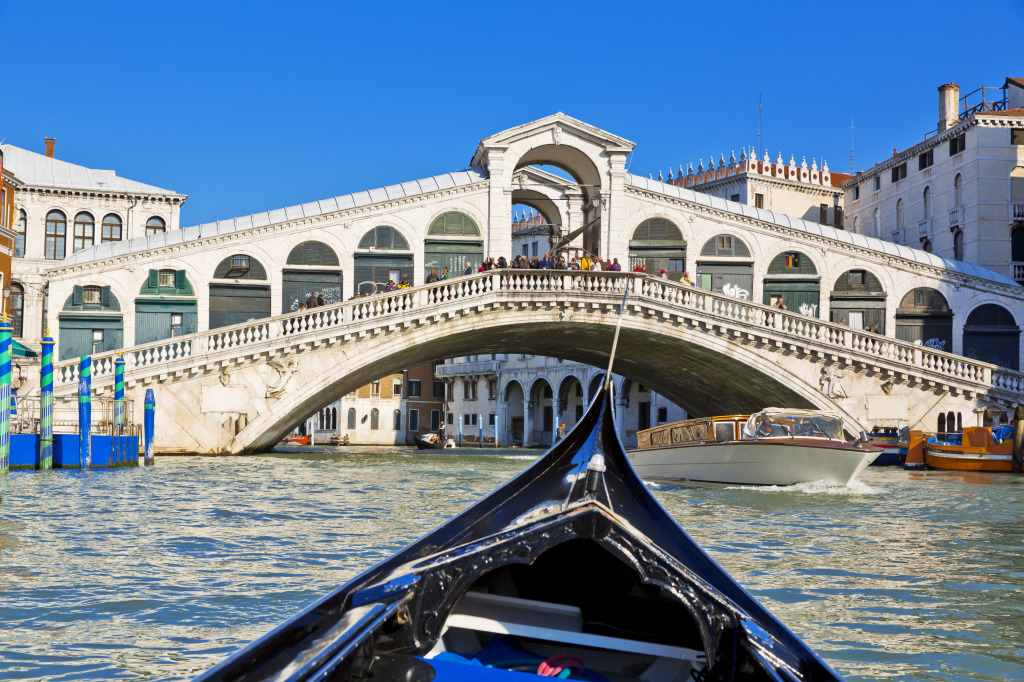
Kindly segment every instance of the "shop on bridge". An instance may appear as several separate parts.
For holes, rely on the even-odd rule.
[[[112,294],[110,286],[75,285],[71,296],[66,300],[58,316],[59,334],[59,359],[63,360],[115,350],[123,347],[123,319],[118,299]]]
[[[895,328],[896,338],[935,349],[952,352],[953,314],[944,296],[935,289],[923,287],[908,292],[902,299],[896,312]]]
[[[792,251],[778,254],[769,265],[763,283],[763,304],[775,306],[781,299],[787,310],[810,316],[818,317],[820,305],[820,276],[810,258],[804,253]]]
[[[629,243],[629,271],[634,270],[641,265],[646,264],[648,274],[658,275],[660,270],[665,270],[670,280],[680,281],[686,269],[686,243],[679,228],[669,220],[662,218],[650,218],[640,223],[635,230]]]
[[[270,287],[265,267],[255,258],[244,254],[235,254],[221,261],[216,268],[210,286],[210,295],[209,328],[214,329],[248,322],[270,316],[271,310]]]
[[[433,269],[438,277],[442,276],[443,270],[447,266],[451,275],[461,275],[465,269],[467,260],[476,270],[483,261],[483,243],[479,227],[468,215],[452,211],[438,216],[430,225],[425,242],[424,281]]]
[[[885,334],[885,316],[886,294],[877,277],[865,270],[856,269],[844,272],[837,279],[830,296],[830,320],[836,323],[845,324],[854,329],[870,330],[874,324],[874,330],[880,334]]]
[[[751,300],[753,285],[753,260],[748,246],[739,238],[730,234],[722,234],[711,238],[703,245],[696,263],[696,284],[701,288],[746,300]]]
[[[135,344],[144,344],[197,332],[198,321],[197,310],[197,298],[184,270],[164,269],[151,269],[135,301]]]
[[[366,295],[384,291],[390,280],[397,284],[405,277],[413,284],[413,254],[406,238],[391,226],[382,225],[374,228],[362,236],[354,256],[354,270],[356,293]]]
[[[984,304],[973,310],[968,316],[964,326],[963,335],[964,356],[1015,370],[1019,370],[1019,342],[1020,330],[1012,314],[1005,308],[997,304]]]
[[[306,241],[294,247],[289,254],[282,272],[282,313],[296,312],[314,291],[323,297],[325,305],[341,302],[343,298],[343,277],[338,256],[330,246],[318,241]]]

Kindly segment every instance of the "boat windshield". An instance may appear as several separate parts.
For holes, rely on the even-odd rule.
[[[835,414],[798,410],[791,411],[773,410],[766,410],[753,415],[748,419],[743,428],[742,438],[746,440],[765,438],[785,437],[824,438],[834,440],[842,440],[842,418]]]

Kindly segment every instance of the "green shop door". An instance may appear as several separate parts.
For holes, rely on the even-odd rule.
[[[818,317],[820,305],[820,289],[818,281],[808,281],[802,282],[790,280],[779,281],[766,279],[764,283],[763,300],[764,305],[774,305],[781,298],[787,310],[809,316]]]
[[[448,268],[451,276],[461,275],[465,269],[467,261],[471,262],[475,270],[479,267],[483,259],[483,244],[479,241],[435,241],[427,240],[425,244],[424,281],[433,268],[439,278],[442,274],[444,266]]]
[[[246,323],[271,316],[270,286],[264,285],[223,284],[210,283],[210,297],[209,328],[212,329]]]
[[[135,344],[139,345],[190,334],[197,332],[197,301],[152,300],[136,299]]]
[[[282,313],[288,313],[297,311],[300,305],[306,301],[312,292],[316,292],[322,295],[325,305],[341,302],[343,299],[341,271],[299,270],[284,270],[282,285]]]
[[[115,350],[123,347],[123,321],[120,315],[114,316],[66,315],[62,314],[58,316],[59,332],[59,359],[63,360]]]

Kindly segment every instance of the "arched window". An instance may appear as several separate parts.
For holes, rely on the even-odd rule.
[[[350,431],[356,429],[356,412],[355,408],[349,408],[347,415],[347,427]]]
[[[932,242],[926,238],[923,242],[921,247],[923,251],[930,253],[932,252]]]
[[[370,419],[370,426],[371,430],[379,430],[379,409],[375,408],[371,410]]]
[[[447,212],[437,217],[430,225],[428,232],[428,236],[479,236],[480,232],[478,227],[475,222],[468,216],[460,212],[451,211],[453,212]]]
[[[306,241],[295,246],[289,253],[286,264],[293,265],[338,266],[339,262],[338,256],[332,248],[322,242],[314,241]]]
[[[964,245],[963,243],[964,239],[962,230],[958,229],[954,231],[953,240],[953,259],[963,261],[964,259]]]
[[[337,408],[331,408],[331,429],[337,430],[338,420],[337,422],[338,413]]]
[[[1010,176],[1010,204],[1024,204],[1024,166],[1018,166],[1012,169]],[[1015,211],[1014,215],[1014,219],[1019,222],[1024,216]]]
[[[854,233],[858,233],[858,216],[854,216],[852,226],[852,230]]]
[[[904,202],[901,198],[897,200],[896,209],[896,229],[902,229],[904,226]]]
[[[872,236],[877,237],[880,233],[880,213],[879,208],[876,207],[874,210],[872,220]]]
[[[153,216],[146,221],[146,235],[156,234],[165,232],[166,228],[165,220],[157,216]]]
[[[25,253],[25,246],[27,227],[27,215],[24,209],[19,209],[19,217],[15,227],[16,236],[15,253],[15,257],[24,257]]]
[[[118,241],[122,241],[122,220],[117,214],[107,214],[103,219],[101,230],[101,243]]]
[[[53,260],[63,260],[65,256],[66,240],[66,231],[67,223],[65,214],[58,210],[52,210],[47,215],[46,221],[45,258]]]
[[[398,398],[402,397],[402,385],[403,383],[401,379],[395,378],[393,381],[393,397]]]
[[[926,221],[931,218],[931,188],[926,186],[923,192],[922,200],[923,208],[923,217]]]
[[[95,224],[93,216],[87,212],[81,212],[76,215],[74,225],[73,252],[74,253],[92,246],[94,242],[94,234]]]
[[[13,329],[13,336],[19,338],[23,336],[24,289],[19,283],[12,283],[9,301],[9,309],[12,317],[11,322]]]
[[[635,230],[631,239],[636,241],[643,240],[671,240],[677,242],[683,242],[683,237],[679,228],[672,222],[664,218],[650,218],[640,223]]]
[[[945,413],[939,413],[937,420],[937,431],[940,435],[946,433],[946,417]]]
[[[954,184],[954,207],[963,207],[963,180],[961,174],[958,173],[955,177]]]
[[[385,250],[393,250],[408,251],[410,248],[406,239],[393,227],[385,225],[376,227],[364,234],[359,243],[357,248],[362,249],[371,249],[376,251]]]
[[[393,430],[397,431],[401,431],[401,412],[399,409],[395,409],[393,413]]]

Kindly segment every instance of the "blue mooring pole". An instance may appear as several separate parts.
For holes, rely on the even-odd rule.
[[[82,355],[80,360],[78,397],[79,409],[79,441],[80,469],[85,470],[91,469],[91,422],[92,418],[91,399],[91,357]]]
[[[144,425],[145,433],[144,438],[145,446],[144,465],[153,465],[154,461],[153,449],[155,422],[155,396],[152,389],[147,389],[144,406]]]
[[[478,419],[478,446],[482,447],[483,443],[482,438],[483,428],[483,424],[482,415],[477,415]]]
[[[0,323],[0,475],[6,475],[9,468],[10,436],[10,422],[11,400],[10,396],[12,363],[11,348],[13,330],[5,315]]]
[[[40,425],[39,458],[38,469],[43,470],[52,469],[53,441],[53,349],[55,342],[49,335],[49,329],[46,334],[42,341],[42,357],[40,395]]]

